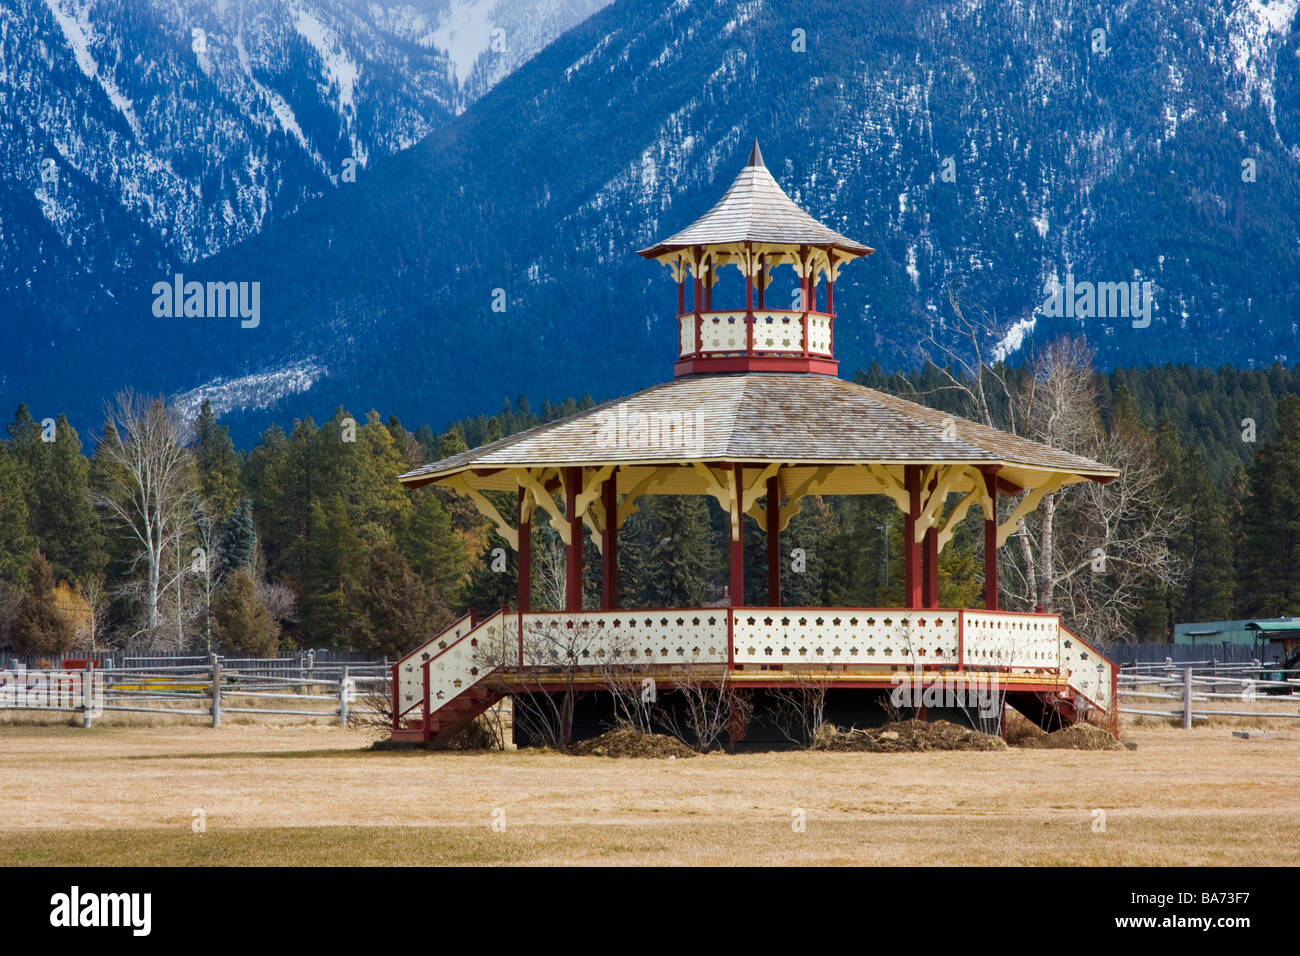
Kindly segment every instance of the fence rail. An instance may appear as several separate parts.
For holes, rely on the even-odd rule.
[[[346,726],[350,715],[388,716],[383,710],[363,705],[371,694],[384,701],[390,696],[390,676],[387,664],[340,664],[324,673],[321,666],[310,667],[308,676],[290,676],[255,666],[265,662],[257,660],[218,659],[204,664],[38,669],[22,665],[0,670],[0,711],[59,712],[81,713],[84,728],[108,713],[143,713],[202,719],[219,728],[223,713],[291,717],[331,718]]]
[[[1175,663],[1167,658],[1163,663],[1132,663],[1123,667],[1118,678],[1119,712],[1123,714],[1164,717],[1181,721],[1184,728],[1190,729],[1195,721],[1221,717],[1276,719],[1300,719],[1300,670],[1284,670],[1278,665],[1258,661],[1223,663],[1216,661],[1187,661]],[[1178,705],[1163,711],[1152,701],[1177,701]],[[1263,710],[1259,706],[1266,701],[1276,704],[1275,709]],[[1226,709],[1228,701],[1241,702],[1240,709]]]

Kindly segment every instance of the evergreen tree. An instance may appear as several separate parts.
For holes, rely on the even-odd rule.
[[[257,541],[254,523],[254,512],[252,500],[244,497],[222,523],[220,531],[221,551],[221,570],[223,574],[238,569],[251,570],[255,564]]]
[[[462,591],[461,606],[473,609],[479,617],[484,617],[504,607],[517,607],[517,565],[515,552],[493,529],[488,534],[486,543],[470,573]],[[533,526],[533,553],[536,557],[537,528]]]
[[[307,638],[313,645],[341,648],[351,647],[357,615],[356,601],[368,564],[368,545],[353,526],[342,497],[336,494],[324,502],[313,504],[306,573],[298,580],[303,592],[304,625]]]
[[[50,563],[55,577],[76,583],[99,578],[109,558],[104,532],[93,505],[90,492],[90,464],[83,454],[79,437],[64,415],[59,415],[55,428],[55,440],[47,445],[38,459],[41,471],[32,478],[38,486],[38,493],[32,499],[35,505],[29,515],[29,527],[40,549]]]
[[[0,443],[0,583],[14,585],[21,583],[27,574],[33,546],[33,542],[28,530],[28,515],[20,469],[5,444]]]
[[[224,519],[236,506],[241,497],[239,461],[227,427],[218,424],[209,400],[204,400],[195,427],[195,440],[194,451],[201,494],[209,510],[218,521]]]
[[[224,654],[235,656],[266,657],[273,656],[279,648],[279,627],[273,619],[265,604],[258,595],[256,583],[246,570],[237,570],[230,575],[213,603],[213,639]]]
[[[460,588],[466,575],[468,562],[464,544],[453,532],[450,518],[433,489],[419,488],[407,493],[411,498],[411,508],[397,534],[398,543],[409,566],[421,579],[433,585],[441,599],[449,606],[458,606]]]
[[[1183,469],[1190,520],[1186,531],[1177,542],[1178,554],[1187,571],[1187,579],[1176,604],[1176,621],[1180,623],[1227,620],[1232,618],[1235,581],[1232,539],[1229,528],[1228,509],[1210,480],[1203,455],[1196,448],[1187,452]]]
[[[55,584],[50,565],[38,552],[30,558],[24,591],[16,607],[9,633],[12,645],[19,655],[60,657],[71,648],[74,638],[73,626],[57,607],[54,590]]]
[[[400,657],[436,634],[451,622],[452,615],[435,590],[414,574],[397,548],[386,544],[375,548],[371,555],[359,603],[360,621],[355,642],[356,647],[392,658]]]
[[[1240,612],[1251,617],[1293,616],[1300,613],[1300,399],[1288,394],[1278,402],[1278,437],[1276,441],[1262,443],[1248,471],[1247,495],[1242,508],[1243,531],[1238,600]]]
[[[663,495],[648,497],[648,504],[642,506],[646,512],[645,537],[641,542],[640,571],[632,592],[637,605],[644,607],[694,607],[709,603],[716,595],[710,584],[715,564],[711,542],[709,513],[705,500],[698,496]]]

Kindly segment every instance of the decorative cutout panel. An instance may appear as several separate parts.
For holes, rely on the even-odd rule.
[[[587,611],[575,613],[541,613],[524,615],[524,666],[565,666],[596,667],[611,663],[625,662],[630,665],[673,665],[687,663],[726,664],[728,659],[726,607],[680,610],[657,610]]]
[[[465,616],[408,655],[399,662],[397,672],[399,710],[404,713],[420,705],[422,700],[423,688],[422,665],[441,651],[450,646],[471,630],[470,618]]]
[[[958,653],[957,611],[880,609],[870,610],[791,608],[743,608],[734,610],[735,661],[739,664],[826,664],[855,665],[956,666]]]
[[[1060,631],[1059,620],[1055,616],[1020,614],[974,610],[968,610],[964,613],[964,662],[967,667],[1042,668],[1056,670],[1060,661],[1059,644]]]
[[[1113,664],[1094,648],[1063,627],[1060,632],[1061,640],[1061,671],[1068,675],[1069,686],[1103,709],[1109,711],[1112,705],[1112,694]]]

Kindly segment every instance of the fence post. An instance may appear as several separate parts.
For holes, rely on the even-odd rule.
[[[94,666],[88,666],[83,670],[82,689],[83,729],[90,729],[92,725],[92,715],[94,691]]]
[[[1192,725],[1192,668],[1189,666],[1184,669],[1183,692],[1183,729],[1191,729]]]
[[[339,715],[340,725],[346,727],[348,720],[348,695],[349,685],[348,668],[345,664],[342,668],[340,675],[340,698]]]
[[[212,662],[212,727],[217,729],[220,725],[221,697],[221,665],[219,660],[214,654]]]

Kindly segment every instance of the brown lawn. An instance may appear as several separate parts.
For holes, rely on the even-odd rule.
[[[1235,739],[1230,728],[1133,727],[1124,735],[1139,747],[1131,753],[1027,750],[981,753],[874,754],[778,753],[668,760],[618,760],[529,752],[469,754],[365,751],[366,736],[334,727],[47,727],[0,727],[0,861],[10,864],[782,864],[1297,864],[1294,834],[1300,830],[1300,729],[1271,731],[1261,739]],[[191,821],[202,809],[206,832],[196,834]],[[1105,832],[1094,830],[1095,810],[1105,811]]]

